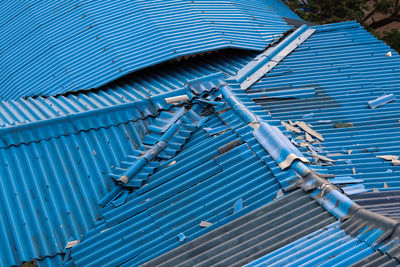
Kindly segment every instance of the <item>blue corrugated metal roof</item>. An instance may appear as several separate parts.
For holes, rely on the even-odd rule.
[[[368,192],[360,194],[352,195],[350,198],[360,205],[371,211],[393,218],[400,221],[400,191],[384,191],[382,192]]]
[[[385,190],[398,188],[396,142],[392,135],[397,133],[396,90],[399,78],[387,79],[397,72],[398,54],[386,55],[389,48],[371,36],[356,23],[349,22],[308,28],[304,26],[264,53],[252,60],[254,53],[242,51],[226,51],[147,69],[98,89],[49,97],[31,98],[2,102],[1,123],[3,133],[0,151],[5,162],[0,166],[0,185],[4,193],[1,197],[2,242],[0,263],[4,265],[19,264],[24,260],[38,259],[41,265],[53,265],[65,260],[67,265],[138,265],[246,214],[299,187],[330,213],[344,222],[327,230],[322,257],[311,258],[313,251],[296,259],[304,263],[321,260],[338,253],[337,258],[331,258],[329,263],[352,263],[376,249],[395,262],[400,259],[398,222],[363,209],[345,195],[374,189]],[[230,10],[220,3],[195,1],[188,6],[186,2],[164,2],[154,8],[154,2],[136,2],[143,8],[124,17],[113,16],[129,11],[129,3],[105,7],[101,2],[90,2],[78,5],[52,3],[55,11],[47,18],[37,15],[38,25],[32,24],[32,31],[40,30],[47,20],[55,21],[69,15],[63,11],[68,10],[74,15],[84,14],[80,23],[105,14],[111,14],[72,38],[73,42],[106,25],[111,35],[107,41],[115,44],[112,53],[129,45],[121,31],[132,29],[121,20],[155,21],[155,14],[159,15],[157,26],[149,25],[142,38],[149,38],[149,33],[158,28],[161,37],[153,44],[160,48],[176,46],[181,56],[210,50],[230,39],[240,48],[262,49],[274,38],[289,29],[276,14],[260,12],[259,4],[274,5],[274,1],[229,1]],[[143,53],[141,66],[119,52],[124,69],[114,77],[108,64],[80,70],[79,58],[85,51],[78,48],[66,80],[57,76],[67,90],[84,89],[81,85],[96,82],[98,86],[130,71],[169,59],[168,54],[162,53],[148,59]],[[194,50],[187,44],[171,38],[185,21],[188,30],[202,35],[203,46]],[[308,250],[306,243],[318,242],[313,236],[310,241],[302,240],[282,248],[281,259],[285,260],[294,245]],[[15,17],[47,11],[35,2],[29,7],[15,10]],[[352,259],[345,250],[360,247],[369,252]],[[216,36],[204,26],[211,22],[213,31],[225,31],[226,37]],[[181,12],[180,20],[170,25],[165,24]],[[100,67],[104,71],[103,82],[95,74]],[[3,18],[3,24],[14,23],[12,16]],[[248,31],[241,35],[235,30],[239,25]],[[391,94],[391,102],[385,102],[379,97]],[[343,247],[332,248],[332,242],[344,242]],[[91,54],[95,65],[104,59]],[[73,249],[65,248],[67,241],[75,241]],[[174,16],[170,8],[177,5],[181,8]],[[36,79],[46,79],[39,73],[29,73]],[[260,24],[256,35],[252,26],[254,21]],[[243,20],[226,21],[237,15],[243,16]],[[179,37],[191,39],[196,36],[189,33]],[[376,107],[369,102],[375,99],[382,106]],[[61,54],[73,52],[56,47]],[[80,83],[74,83],[74,75],[79,75]],[[32,43],[45,41],[36,37]],[[195,10],[207,10],[198,15]],[[279,18],[279,24],[271,20]],[[66,252],[65,259],[59,255]]]
[[[357,23],[350,22],[316,27],[317,31],[310,38],[248,90],[243,99],[261,107],[269,112],[274,118],[288,122],[304,121],[323,136],[324,142],[314,137],[311,143],[305,140],[305,132],[296,125],[300,133],[292,133],[292,138],[300,144],[299,149],[315,162],[314,151],[335,161],[324,167],[338,177],[348,177],[356,179],[365,187],[356,188],[349,185],[345,188],[349,193],[375,189],[382,190],[391,190],[398,189],[400,185],[399,167],[390,161],[378,157],[388,155],[398,155],[398,139],[395,135],[400,131],[398,102],[394,101],[373,110],[369,107],[368,102],[390,93],[398,96],[397,88],[400,84],[399,55],[367,32]],[[392,51],[392,57],[385,56],[388,51]]]
[[[225,48],[237,48],[255,50],[262,50],[286,32],[290,27],[268,4],[261,0],[244,1],[240,0],[230,1],[199,1],[176,0],[172,1],[144,0],[140,1],[71,1],[67,2],[51,1],[33,1],[16,4],[4,2],[2,10],[6,10],[1,22],[0,99],[15,99],[21,96],[52,95],[72,91],[96,88],[134,71],[175,58]]]
[[[234,211],[234,205],[237,200],[242,199],[244,208],[240,214],[250,211],[267,203],[276,197],[280,187],[273,175],[254,153],[232,129],[217,136],[211,136],[202,128],[195,132],[182,148],[182,152],[163,164],[150,178],[148,184],[139,189],[135,193],[130,195],[124,204],[107,206],[103,211],[103,221],[89,235],[83,242],[73,248],[71,252],[72,262],[77,265],[133,265],[137,265],[178,246],[183,243],[178,238],[179,234],[183,234],[185,243],[194,238],[230,221],[238,216]],[[213,114],[203,127],[214,128],[222,125],[222,121]],[[202,228],[200,225],[201,221],[212,223],[212,227]],[[122,253],[115,253],[116,249]]]
[[[142,149],[142,144],[150,130],[149,125],[158,117],[161,110],[170,108],[163,98],[182,92],[190,80],[218,71],[223,71],[227,75],[235,73],[251,58],[248,53],[231,50],[164,65],[157,68],[158,76],[149,69],[118,81],[96,91],[87,91],[75,94],[23,99],[16,101],[3,101],[1,111],[3,122],[0,152],[4,161],[0,168],[3,190],[8,193],[3,196],[3,205],[1,211],[4,226],[2,250],[4,265],[18,264],[25,260],[37,259],[63,252],[66,243],[70,238],[80,240],[83,233],[87,232],[98,218],[100,208],[97,203],[114,187],[108,174],[120,172],[127,164],[134,163],[136,151]],[[64,188],[68,188],[68,192],[62,194]],[[168,148],[163,155],[172,151]]]
[[[303,190],[299,189],[241,217],[169,252],[142,265],[143,267],[154,266],[242,266],[264,255],[282,248],[286,250],[286,246],[297,240],[302,241],[304,237],[316,231],[322,232],[328,226],[337,220],[317,203],[306,194]]]
[[[339,221],[328,226],[291,243],[290,244],[246,265],[246,267],[277,266],[325,266],[329,267],[338,266],[349,266],[372,254],[376,251],[366,243],[361,242],[357,239],[346,234],[339,226]]]
[[[0,140],[0,147],[16,146],[22,143],[27,144],[91,129],[96,129],[145,118],[151,115],[156,115],[158,110],[166,109],[171,106],[164,101],[164,97],[173,96],[183,90],[188,81],[220,71],[227,75],[232,75],[251,59],[255,53],[235,50],[228,50],[188,60],[183,60],[179,63],[165,64],[156,68],[150,68],[128,76],[101,88],[97,91],[83,91],[78,93],[44,97],[29,98],[0,102],[0,132],[2,136]]]
[[[19,264],[23,261],[34,259],[41,259],[64,251],[66,243],[71,240],[80,240],[85,232],[92,228],[95,221],[99,219],[99,212],[98,201],[113,187],[112,182],[107,175],[112,172],[127,155],[137,148],[141,141],[135,133],[146,133],[146,122],[131,123],[116,126],[83,132],[19,146],[0,149],[2,161],[0,165],[0,185],[2,193],[0,197],[0,218],[2,227],[1,236],[0,262],[2,266],[7,266]]]

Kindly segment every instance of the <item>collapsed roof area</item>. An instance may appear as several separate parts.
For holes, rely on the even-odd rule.
[[[21,82],[25,89],[9,87],[8,78],[0,78],[0,93],[5,100],[0,103],[0,188],[1,238],[0,265],[9,266],[35,260],[39,266],[244,266],[317,266],[396,266],[400,264],[399,200],[400,196],[399,151],[400,113],[397,88],[400,84],[399,55],[354,22],[315,26],[289,26],[284,18],[298,19],[281,1],[230,1],[226,3],[207,1],[176,2],[136,1],[144,11],[125,20],[129,25],[145,25],[149,17],[158,23],[134,39],[151,38],[151,45],[146,48],[144,42],[126,45],[135,52],[130,59],[132,66],[116,76],[107,76],[109,66],[99,63],[97,71],[90,66],[98,59],[89,57],[85,68],[77,67],[77,83],[62,90],[54,84],[41,81],[42,76],[25,70]],[[213,35],[207,37],[207,46],[168,37],[169,45],[177,45],[185,53],[174,56],[166,55],[161,47],[166,31],[184,38],[184,29],[195,23],[202,13],[219,19],[210,24],[219,29],[221,23],[238,37],[237,46],[229,45],[214,50],[220,39]],[[74,10],[88,10],[87,17],[114,10],[96,1],[77,6]],[[207,19],[195,29],[186,29],[189,33],[205,37]],[[241,26],[261,19],[265,20],[253,34]],[[104,31],[125,30],[112,18],[113,26],[99,23]],[[38,73],[58,70],[45,62],[35,68]],[[73,48],[61,52],[71,56],[71,65],[82,50]],[[186,16],[169,27],[170,15],[177,21],[180,13]],[[41,9],[26,9],[14,12],[45,12],[43,5]],[[173,61],[169,59],[193,54],[197,55]],[[81,41],[79,45],[94,48],[91,43]],[[127,2],[117,8],[135,8]],[[149,51],[150,62],[139,48]],[[7,25],[20,15],[2,21]],[[229,16],[220,10],[230,6]],[[127,31],[125,38],[133,38],[133,32]],[[148,8],[161,17],[150,16]],[[178,13],[172,12],[172,7],[178,7]]]

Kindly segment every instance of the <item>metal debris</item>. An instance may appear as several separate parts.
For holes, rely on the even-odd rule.
[[[353,176],[354,175],[356,174],[356,170],[354,166],[352,169]]]
[[[306,142],[300,142],[300,147],[307,147],[308,145],[308,143]]]
[[[81,242],[78,240],[75,240],[67,242],[66,247],[64,248],[68,249],[73,247],[79,244]]]
[[[388,161],[397,160],[399,159],[399,157],[395,155],[379,155],[375,157],[380,158]]]
[[[176,164],[176,160],[174,160],[167,165],[169,167],[175,164]]]
[[[189,100],[189,97],[185,94],[186,95],[182,95],[171,97],[165,98],[166,103],[169,104],[173,104],[179,102],[184,102]]]
[[[306,140],[311,143],[314,142],[313,138],[311,136],[311,134],[310,136],[307,132],[306,135]]]
[[[386,53],[385,56],[387,57],[391,57],[392,56],[392,52],[390,51]]]
[[[280,123],[287,128],[285,129],[288,131],[294,132],[298,134],[302,133],[301,132],[301,130],[296,127],[293,126],[283,121]]]
[[[338,123],[334,124],[334,128],[348,128],[353,127],[353,123],[349,122],[345,123]]]
[[[283,196],[284,194],[282,190],[279,190],[277,193],[276,197],[274,198],[277,199]]]
[[[212,223],[205,221],[201,221],[200,226],[201,227],[206,228],[212,225]]]
[[[234,213],[236,213],[242,209],[243,209],[243,199],[241,198],[237,200],[234,204]]]
[[[318,123],[321,124],[330,124],[333,122],[330,120],[319,120]]]
[[[342,156],[345,154],[339,153],[328,153],[327,156],[329,157]]]
[[[322,160],[328,162],[332,162],[336,161],[325,156],[319,154],[314,151],[312,151],[312,155],[316,158],[316,162],[318,162],[318,160]]]
[[[184,239],[185,241],[187,237],[182,233],[181,233],[177,235],[177,237],[180,242],[184,242]]]
[[[400,166],[400,160],[392,160],[392,165],[396,166]]]
[[[304,119],[309,118],[313,118],[315,114],[314,113],[310,113],[303,116]]]
[[[296,121],[296,125],[298,126],[308,133],[321,141],[324,141],[324,139],[322,135],[316,131],[314,130],[308,125],[304,122],[302,121]]]
[[[388,94],[383,96],[382,96],[374,100],[368,101],[368,104],[371,109],[374,109],[378,107],[386,104],[395,100],[396,100],[396,98],[394,94]]]

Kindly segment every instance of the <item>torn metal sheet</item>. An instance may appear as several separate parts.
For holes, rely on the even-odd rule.
[[[315,158],[317,163],[320,159],[321,160],[328,162],[334,162],[336,161],[325,156],[319,154],[314,151],[312,151],[312,154]]]
[[[316,131],[311,128],[308,124],[302,121],[296,121],[295,124],[301,128],[309,134],[313,136],[321,141],[324,141],[324,139],[322,135]]]
[[[305,137],[307,142],[313,143],[314,141],[314,140],[311,136],[311,135],[306,132]]]
[[[80,241],[78,240],[74,240],[72,241],[68,241],[68,243],[66,245],[65,249],[68,249],[73,247],[80,243]]]
[[[281,124],[286,127],[286,130],[297,133],[298,134],[302,133],[301,132],[301,130],[296,127],[293,126],[283,121],[281,121]]]

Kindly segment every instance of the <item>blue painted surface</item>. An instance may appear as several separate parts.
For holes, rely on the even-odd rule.
[[[337,176],[346,176],[362,180],[366,190],[399,190],[400,183],[399,166],[394,166],[391,162],[375,157],[385,155],[398,155],[400,143],[397,137],[400,132],[399,113],[399,104],[396,100],[374,109],[370,108],[368,102],[384,95],[392,94],[398,97],[398,89],[400,82],[399,55],[354,22],[314,27],[318,30],[306,41],[272,70],[239,97],[249,109],[262,107],[263,111],[256,114],[262,118],[272,117],[287,122],[304,121],[323,136],[325,141],[311,144],[321,150],[320,154],[335,160],[324,167]],[[302,146],[298,149],[311,161],[316,162],[310,148]],[[288,89],[293,93],[285,99],[273,99],[280,91],[287,95]],[[299,143],[306,141],[295,138],[304,137],[304,131],[300,134],[286,132]],[[304,89],[314,87],[316,93]],[[392,51],[392,57],[385,56],[388,51]],[[314,116],[307,116],[312,112]]]
[[[194,1],[184,0],[162,1],[158,0],[124,1],[96,1],[30,1],[17,4],[7,1],[2,4],[2,10],[8,10],[2,15],[0,38],[1,63],[0,68],[0,99],[16,99],[21,96],[52,95],[73,91],[97,88],[127,74],[174,58],[227,48],[236,48],[261,51],[291,28],[272,8],[282,9],[283,3],[277,4],[272,1],[255,0],[249,1],[238,0],[232,1]],[[290,15],[287,7],[283,12]]]
[[[103,210],[97,205],[106,194],[116,188],[112,179],[125,172],[166,130],[162,110],[170,109],[163,98],[183,94],[196,87],[202,96],[210,92],[194,85],[184,86],[193,79],[222,72],[226,77],[234,75],[256,55],[247,51],[232,51],[197,57],[142,71],[92,91],[56,96],[21,99],[1,102],[0,119],[2,135],[0,152],[4,160],[0,167],[0,187],[4,193],[0,198],[1,224],[5,226],[1,232],[0,265],[20,264],[24,260],[39,259],[42,265],[57,264],[68,240],[83,241],[71,250],[70,265],[137,265],[170,250],[269,202],[278,196],[282,188],[292,185],[299,178],[293,170],[301,173],[309,167],[294,161],[293,168],[283,170],[279,166],[282,149],[291,149],[300,156],[294,145],[300,142],[281,125],[281,120],[304,120],[324,136],[325,141],[308,147],[335,160],[332,166],[309,165],[312,170],[349,177],[363,184],[347,190],[372,189],[386,190],[400,187],[399,168],[374,156],[398,153],[398,103],[393,101],[372,110],[367,103],[383,95],[397,95],[399,81],[399,55],[392,50],[393,57],[384,57],[390,49],[364,31],[354,22],[315,27],[317,32],[244,93],[231,79],[231,92],[221,89],[226,102],[213,95],[204,100],[212,104],[218,103],[204,126],[184,128],[159,155],[159,163],[149,166],[141,166],[131,183],[136,192],[120,191],[105,201]],[[4,56],[17,60],[19,55],[25,58],[12,67],[5,66],[0,73],[0,87],[4,86],[3,98],[13,98],[22,95],[52,94],[100,86],[128,73],[175,57],[228,47],[260,50],[289,28],[274,11],[263,11],[258,5],[271,5],[272,1],[237,1],[210,3],[206,1],[184,2],[140,1],[131,6],[127,1],[119,5],[93,1],[74,6],[70,3],[51,3],[55,13],[49,15],[45,12],[49,5],[35,3],[28,8],[14,9],[11,14],[28,17],[41,12],[28,31],[22,30],[11,39],[42,30],[44,35],[52,31],[71,31],[70,43],[60,42],[48,48],[40,34],[28,40],[42,49],[28,57],[23,53],[15,54],[8,42],[3,42]],[[327,236],[326,253],[313,258],[299,257],[297,263],[317,262],[328,258],[336,250],[343,256],[330,258],[327,264],[342,263],[343,258],[354,259],[345,250],[358,246],[333,225],[333,236],[344,242],[343,247],[333,248]],[[337,190],[319,199],[321,205],[337,217],[346,215],[352,202]],[[254,129],[246,124],[260,121],[275,129],[273,136],[279,139],[269,151],[254,136]],[[150,39],[154,47],[138,50],[131,38],[133,30],[143,31],[141,47]],[[359,238],[372,245],[382,233],[379,228],[360,234]],[[31,62],[41,59],[45,65],[50,54],[57,59],[45,68],[35,66],[35,71],[31,71]],[[71,21],[54,29],[41,27],[66,17]],[[299,146],[299,150],[311,161],[314,157],[307,148]],[[133,29],[135,22],[155,22],[140,29]],[[176,31],[183,23],[187,32],[176,37]],[[30,73],[17,80],[7,73]],[[334,128],[338,123],[352,123],[350,128]],[[12,17],[4,16],[2,24],[15,23]],[[221,149],[234,141],[238,142],[222,154]],[[212,226],[205,228],[200,227],[200,221],[212,222]],[[225,129],[211,135],[206,129]],[[153,39],[156,29],[161,39]],[[89,57],[92,61],[89,68],[85,65]],[[52,55],[45,49],[56,49]],[[174,5],[181,7],[172,13]],[[223,31],[225,36],[214,36]],[[289,101],[299,101],[295,106]],[[26,128],[36,129],[27,133]]]
[[[317,231],[294,242],[246,265],[246,267],[277,266],[348,266],[372,254],[376,251],[365,243],[360,241],[355,238],[348,235],[339,227],[339,221],[327,227]]]
[[[165,98],[184,93],[184,89],[188,81],[209,75],[219,71],[227,75],[233,74],[251,59],[254,53],[241,51],[228,51],[204,56],[200,59],[183,60],[179,63],[162,65],[155,70],[145,70],[121,79],[102,88],[98,91],[90,91],[73,94],[44,97],[31,98],[0,102],[0,147],[5,147],[33,142],[75,133],[86,130],[107,127],[156,115],[158,110],[166,109],[171,106],[165,103]]]
[[[93,227],[95,222],[100,218],[98,202],[114,186],[107,174],[113,171],[125,157],[140,146],[142,139],[137,139],[133,133],[141,132],[146,133],[146,122],[122,124],[105,129],[94,130],[57,138],[6,149],[0,149],[0,156],[2,160],[0,166],[0,186],[2,193],[0,197],[0,217],[2,228],[0,233],[2,241],[0,247],[0,265],[4,266],[17,265],[24,261],[43,258],[46,256],[53,257],[64,250],[66,243],[70,240],[79,240],[83,238],[83,234]]]
[[[263,205],[275,198],[280,187],[274,176],[247,145],[239,143],[230,150],[221,155],[218,149],[233,141],[241,139],[234,131],[230,130],[216,136],[211,136],[203,129],[198,129],[177,155],[164,163],[150,178],[148,184],[130,194],[123,205],[117,206],[110,205],[103,210],[103,220],[97,227],[87,234],[83,242],[72,249],[72,262],[77,265],[137,265],[181,245],[181,233],[187,237],[183,242],[187,242],[213,229],[230,221],[240,215]],[[216,115],[211,115],[209,121],[205,123],[203,127],[210,128],[218,127],[224,123]],[[203,228],[199,226],[201,221],[211,222],[213,227]],[[238,199],[242,199],[243,208],[239,208]]]

